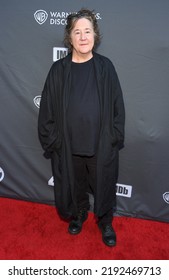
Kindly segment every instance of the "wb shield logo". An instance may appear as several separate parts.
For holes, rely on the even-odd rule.
[[[42,25],[46,20],[47,20],[48,16],[47,12],[43,10],[38,10],[34,13],[34,17],[38,24]]]
[[[169,192],[165,192],[163,195],[163,198],[165,202],[169,204]]]
[[[36,107],[39,108],[40,108],[40,106],[41,96],[36,96],[33,100]]]
[[[48,185],[50,186],[54,186],[54,177],[52,176],[48,181]]]
[[[0,183],[4,178],[4,172],[2,168],[0,166]]]

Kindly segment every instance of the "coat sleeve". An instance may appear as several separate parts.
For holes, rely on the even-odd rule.
[[[114,126],[117,136],[119,149],[122,149],[124,146],[124,140],[125,128],[124,130],[125,124],[125,109],[124,104],[123,95],[120,83],[116,71],[115,72],[115,78],[114,82],[115,88],[114,87],[115,91],[114,110]]]
[[[53,151],[59,149],[60,145],[60,135],[59,130],[56,123],[56,116],[54,108],[55,106],[56,101],[53,97],[57,94],[56,90],[56,86],[54,78],[53,68],[52,66],[49,72],[43,89],[41,98],[39,114],[38,119],[38,134],[40,142],[42,147],[45,152],[44,155],[46,158],[50,158],[52,154]]]

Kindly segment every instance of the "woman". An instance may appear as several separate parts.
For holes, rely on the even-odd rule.
[[[97,218],[99,229],[101,230],[103,242],[110,247],[116,245],[116,235],[112,226],[113,214],[115,210],[116,202],[116,186],[118,175],[118,151],[123,147],[124,137],[124,121],[125,117],[124,108],[124,104],[120,84],[115,69],[111,61],[107,58],[98,54],[94,51],[100,40],[100,36],[96,18],[92,11],[81,9],[78,13],[70,14],[67,19],[67,24],[65,30],[65,45],[69,48],[69,53],[66,57],[55,62],[52,66],[48,74],[43,91],[41,100],[38,124],[39,138],[47,158],[51,158],[54,183],[56,206],[62,217],[71,219],[69,225],[68,230],[70,234],[78,234],[82,229],[83,224],[88,217],[89,203],[89,195],[90,191],[94,197],[94,212]]]

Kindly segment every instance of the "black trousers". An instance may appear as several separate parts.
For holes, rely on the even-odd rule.
[[[75,192],[77,203],[79,209],[84,208],[88,210],[90,206],[89,203],[89,194],[88,196],[89,189],[93,194],[95,198],[95,192],[97,184],[96,179],[97,178],[96,173],[96,169],[97,157],[95,156],[85,156],[73,155],[73,162],[75,178]],[[103,224],[111,223],[113,218],[113,210],[111,209],[101,217],[97,217],[98,219],[98,223]]]

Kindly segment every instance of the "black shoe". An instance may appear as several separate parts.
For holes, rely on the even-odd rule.
[[[78,214],[77,217],[72,220],[69,225],[68,230],[70,234],[77,234],[81,232],[83,223],[84,223],[84,220],[85,222],[88,216],[88,213],[86,209],[80,209]]]
[[[111,224],[106,224],[108,225],[99,225],[99,227],[102,233],[102,239],[103,241],[106,245],[111,247],[116,245],[116,234]]]

